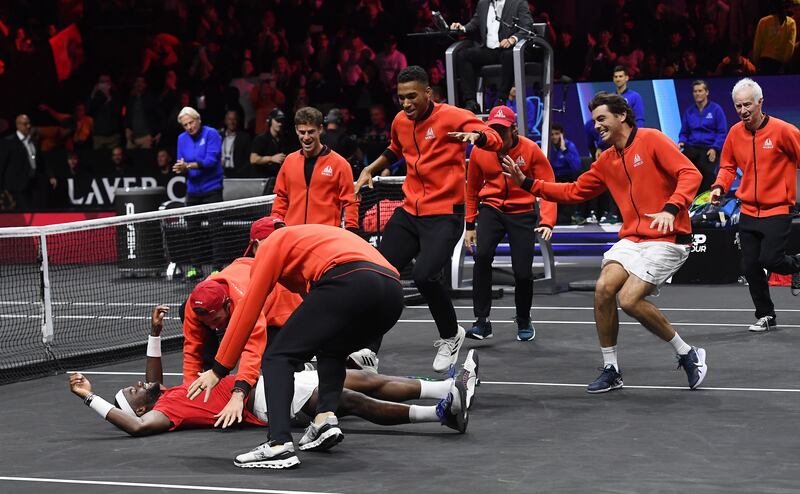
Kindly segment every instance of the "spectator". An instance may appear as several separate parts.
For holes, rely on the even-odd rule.
[[[366,127],[361,135],[360,146],[364,153],[368,162],[371,162],[378,158],[388,146],[390,137],[390,130],[386,118],[385,108],[380,104],[374,104],[370,109],[370,125]]]
[[[124,122],[125,126],[126,145],[127,149],[150,149],[161,139],[160,128],[161,117],[157,100],[147,90],[146,79],[142,76],[138,76],[135,81],[126,106]]]
[[[243,128],[250,130],[254,128],[255,111],[251,97],[253,90],[257,87],[259,80],[255,74],[253,62],[250,58],[245,58],[241,65],[241,74],[239,78],[231,80],[230,85],[238,90],[239,94],[239,102],[243,109],[244,115]]]
[[[632,89],[628,88],[629,74],[627,70],[624,66],[615,66],[613,73],[613,82],[616,87],[616,93],[624,98],[631,107],[634,113],[635,123],[637,127],[644,127],[645,123],[645,117],[644,104],[640,94]]]
[[[267,132],[257,136],[253,141],[250,156],[250,163],[253,168],[253,175],[259,177],[276,177],[287,155],[298,146],[292,144],[297,142],[295,136],[288,136],[284,127],[287,120],[286,116],[282,110],[275,108],[269,115],[266,122]]]
[[[397,38],[393,35],[389,35],[384,42],[385,50],[379,53],[377,56],[376,62],[379,69],[381,82],[387,91],[392,92],[396,91],[396,78],[400,71],[407,66],[406,56],[397,49]],[[438,81],[436,82],[432,81],[432,85],[437,85]]]
[[[154,174],[158,186],[167,187],[173,177],[178,176],[172,171],[173,159],[168,150],[163,148],[158,150],[156,157],[156,166],[157,170]]]
[[[613,68],[617,58],[617,53],[611,47],[611,43],[613,36],[609,30],[604,30],[599,33],[599,40],[594,37],[591,33],[587,35],[587,44],[588,46],[584,68],[584,77],[588,77],[595,80],[607,78],[609,73],[613,72]]]
[[[68,150],[83,150],[91,147],[91,142],[94,119],[86,114],[86,107],[84,103],[79,103],[75,105],[74,114],[61,113],[46,104],[39,105],[39,109],[45,111],[53,118],[61,123],[65,127],[65,131],[70,137],[66,144]]]
[[[742,55],[741,50],[741,44],[735,43],[731,45],[729,53],[715,69],[714,76],[749,76],[756,73],[756,68],[751,61]]]
[[[644,58],[644,54],[641,49],[632,45],[630,34],[626,32],[622,32],[619,36],[619,41],[618,56],[616,62],[626,68],[631,77],[637,77],[640,71],[639,67]]]
[[[570,182],[575,181],[581,172],[581,161],[579,153],[574,143],[566,138],[563,126],[558,123],[553,123],[549,135],[550,145],[549,159],[557,182]],[[569,223],[571,221],[576,224],[581,224],[585,223],[585,215],[581,213],[581,208],[568,205],[562,205],[558,210],[557,218],[559,223]]]
[[[41,161],[36,143],[34,142],[31,121],[26,114],[17,115],[15,122],[16,132],[3,140],[0,150],[0,192],[8,191],[16,205],[15,209],[22,212],[40,208],[45,195],[38,192],[42,190],[42,180],[47,174]]]
[[[219,131],[222,138],[221,153],[224,173],[227,178],[246,178],[251,176],[251,167],[249,161],[249,155],[251,144],[251,140],[249,135],[246,131],[239,129],[239,118],[236,111],[230,110],[226,112],[224,120],[224,127]]]
[[[94,126],[93,145],[95,150],[112,148],[119,145],[121,141],[122,121],[122,105],[111,78],[108,74],[101,74],[91,93],[87,106],[88,112],[94,119]]]
[[[119,146],[115,146],[111,151],[110,157],[111,161],[111,177],[123,177],[130,176],[131,174],[128,169],[128,161],[123,147]]]
[[[698,193],[708,190],[715,180],[716,169],[719,164],[718,159],[728,131],[727,121],[723,109],[716,103],[708,99],[709,91],[707,83],[702,80],[697,80],[692,83],[692,93],[695,104],[688,107],[682,115],[681,128],[678,144],[682,151],[692,162],[701,173],[703,177]]]
[[[583,69],[583,58],[586,51],[585,47],[581,47],[574,38],[572,28],[567,27],[559,32],[558,42],[556,47],[555,67],[556,77],[567,76],[573,79],[577,79],[581,76]]]
[[[698,43],[702,50],[698,51],[698,65],[704,70],[713,70],[720,62],[725,55],[725,49],[718,35],[717,25],[712,22],[705,22],[703,25],[703,31],[702,36]]]
[[[92,176],[81,166],[79,156],[73,151],[67,153],[66,160],[66,166],[58,167],[49,179],[52,194],[49,195],[49,206],[57,208],[68,208],[74,205],[80,205],[84,204],[91,189]]]
[[[478,0],[472,19],[465,25],[455,22],[450,27],[454,30],[461,30],[471,37],[479,40],[479,46],[462,49],[457,54],[463,107],[475,113],[483,106],[483,102],[476,102],[478,72],[482,66],[492,64],[501,64],[503,68],[498,93],[503,100],[496,104],[504,105],[504,97],[513,85],[513,67],[512,48],[525,34],[521,30],[513,31],[509,26],[511,20],[516,19],[519,25],[528,29],[532,28],[533,22],[527,2],[523,0]]]
[[[276,88],[276,84],[272,74],[266,74],[265,78],[251,92],[251,99],[255,112],[255,130],[256,134],[261,134],[267,131],[266,126],[267,116],[277,107],[281,107],[285,102],[285,94]]]
[[[764,17],[759,20],[755,35],[752,56],[760,74],[778,74],[791,59],[796,38],[796,24],[793,18],[787,15],[787,9],[793,2],[789,0],[777,0],[772,14]]]
[[[177,119],[186,131],[178,137],[177,148],[177,161],[172,168],[174,172],[180,174],[187,173],[187,183],[186,206],[219,202],[223,201],[223,170],[220,161],[221,138],[218,132],[211,127],[202,125],[200,114],[194,108],[186,107],[181,110]],[[185,276],[189,280],[203,278],[203,273],[200,266],[203,244],[199,240],[202,234],[199,229],[201,219],[193,216],[189,228],[192,239],[191,265],[187,270]],[[209,222],[210,230],[206,236],[211,238],[213,254],[212,262],[218,267],[222,260],[219,242],[219,223]]]
[[[682,56],[677,75],[682,78],[689,78],[701,76],[701,70],[697,64],[697,54],[692,50],[686,50]]]
[[[348,161],[355,171],[359,172],[364,165],[358,162],[361,154],[356,137],[350,132],[347,123],[349,111],[345,109],[332,108],[324,119],[325,129],[321,136],[321,142],[328,147],[343,157]]]
[[[643,65],[640,68],[639,79],[657,79],[661,73],[661,68],[658,56],[655,51],[650,51],[645,56]]]

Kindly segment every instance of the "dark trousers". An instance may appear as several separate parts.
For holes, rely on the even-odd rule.
[[[745,277],[749,285],[750,294],[756,308],[755,317],[760,318],[768,315],[775,316],[774,305],[770,297],[768,281],[763,269],[780,274],[789,274],[800,272],[800,257],[786,255],[785,250],[787,240],[791,230],[791,215],[783,215],[761,218],[741,214],[739,224],[739,235],[742,254],[742,264]]]
[[[517,321],[529,321],[533,292],[533,279],[532,266],[534,251],[536,216],[534,212],[514,214],[505,214],[490,206],[480,205],[477,221],[477,247],[474,256],[473,279],[473,291],[474,313],[476,317],[488,318],[491,306],[492,268],[496,248],[507,233],[511,252],[512,267],[515,283],[515,302]]]
[[[301,304],[290,317],[268,346],[262,362],[262,373],[265,377],[270,439],[283,443],[292,441],[290,413],[294,390],[294,372],[302,368],[304,363],[316,354],[319,379],[317,412],[336,412],[346,373],[346,356],[363,347],[389,330],[399,318],[403,308],[403,292],[398,279],[375,271],[389,273],[386,269],[371,263],[361,262],[340,265],[327,272],[312,288]]]
[[[458,323],[453,305],[443,279],[443,271],[449,263],[454,249],[463,232],[463,216],[455,214],[415,217],[401,208],[397,208],[387,223],[379,247],[379,252],[400,272],[415,258],[415,263],[412,274],[416,286],[429,306],[441,338],[450,338],[457,334]],[[380,347],[381,341],[377,340],[368,345],[376,354]]]
[[[220,218],[220,212],[219,211],[211,215],[193,215],[187,216],[187,232],[189,236],[191,264],[200,265],[205,257],[204,252],[205,243],[202,239],[206,237],[201,230],[201,224],[203,220],[207,220],[209,229],[208,236],[211,244],[213,257],[211,262],[215,264],[221,264],[231,260],[223,259],[222,250],[220,243],[221,230],[222,222]],[[203,204],[209,204],[223,201],[223,189],[222,188],[203,194],[186,196],[186,206],[191,206]]]
[[[708,159],[707,153],[709,148],[707,147],[684,145],[684,154],[695,166],[702,175],[702,181],[699,189],[695,195],[710,189],[716,179],[716,169],[719,159],[719,151],[714,162]]]
[[[497,96],[505,101],[513,84],[513,49],[490,49],[485,46],[477,46],[463,49],[457,52],[458,60],[457,71],[459,75],[463,101],[476,100],[477,84],[477,78],[481,67],[487,65],[502,64],[502,74]]]

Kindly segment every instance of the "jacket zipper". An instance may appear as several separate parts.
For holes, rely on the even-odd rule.
[[[421,153],[419,145],[416,138],[416,132],[417,122],[415,119],[413,126],[413,131],[412,133],[414,142],[418,155],[418,157],[414,164],[414,168],[417,175],[419,179],[423,189],[423,198],[426,194],[425,185],[423,178],[418,169],[418,164],[421,158]],[[415,205],[416,215],[419,216],[420,215],[419,208],[419,196],[416,200]]]
[[[640,214],[635,204],[632,192],[633,187],[631,175],[628,172],[625,160],[624,153],[624,148],[623,151],[619,153],[621,157],[624,171],[630,185],[629,190],[629,196],[631,200],[631,204],[637,214],[637,223],[635,231],[638,235],[638,230],[641,220]]]
[[[314,172],[319,160],[319,156],[318,156],[314,163],[311,174],[306,184],[307,187],[305,200],[304,219],[303,224],[308,224],[307,220],[309,203],[310,189],[311,181],[313,180]],[[305,170],[304,173],[305,176]]]
[[[757,133],[753,132],[752,135],[753,163],[754,175],[754,201],[756,205],[757,211],[757,217],[760,217],[760,206],[758,202],[757,195],[758,180],[757,169],[756,144],[755,138]]]

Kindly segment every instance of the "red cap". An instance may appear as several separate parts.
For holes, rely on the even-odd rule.
[[[500,125],[504,127],[509,127],[516,123],[516,116],[513,110],[507,106],[496,106],[490,111],[487,123],[487,125]]]
[[[223,284],[213,280],[204,280],[197,285],[192,292],[189,299],[191,309],[200,308],[205,309],[208,313],[212,313],[223,308],[225,302],[228,298],[228,293],[227,289]]]
[[[250,241],[246,250],[243,255],[247,257],[250,253],[253,245],[257,240],[264,240],[278,228],[285,225],[285,222],[280,218],[272,216],[265,216],[252,223],[250,231]]]

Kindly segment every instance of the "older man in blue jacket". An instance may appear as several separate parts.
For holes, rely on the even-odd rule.
[[[185,130],[177,139],[177,161],[173,167],[174,173],[187,173],[187,189],[186,206],[219,202],[223,201],[223,181],[224,173],[221,161],[221,137],[215,128],[202,125],[199,113],[191,107],[185,107],[179,112],[178,121]],[[201,279],[204,275],[200,266],[203,260],[201,257],[204,246],[201,238],[210,237],[213,253],[212,263],[218,268],[223,261],[218,251],[218,238],[219,222],[209,219],[209,234],[203,234],[200,230],[200,218],[195,214],[188,223],[191,239],[191,265],[184,275],[188,279]]]
[[[695,104],[688,107],[682,115],[682,124],[679,136],[679,146],[683,152],[692,162],[702,174],[703,178],[698,194],[709,189],[716,179],[716,170],[721,150],[727,136],[728,128],[724,112],[718,104],[708,99],[709,91],[706,82],[702,80],[695,80],[692,85],[692,91]]]

